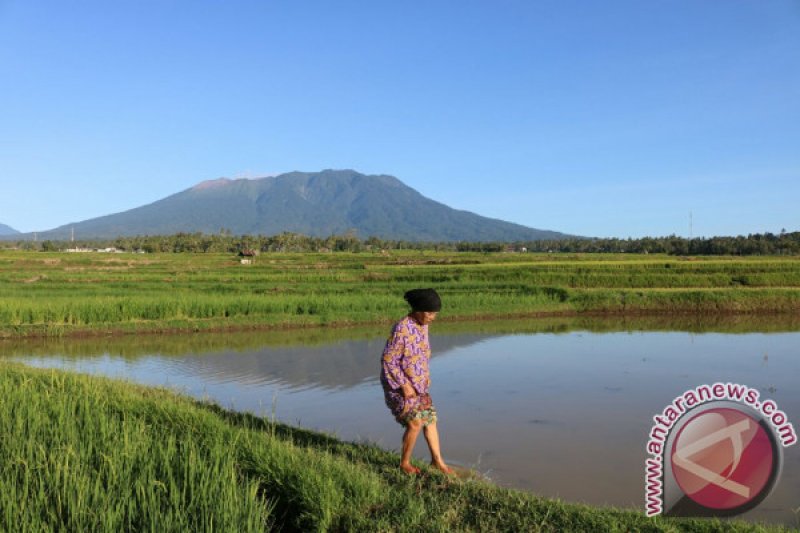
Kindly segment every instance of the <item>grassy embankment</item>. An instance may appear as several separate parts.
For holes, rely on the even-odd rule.
[[[347,325],[390,321],[405,312],[402,291],[419,286],[433,286],[442,293],[445,304],[441,319],[527,317],[540,315],[682,313],[796,313],[800,310],[800,259],[783,257],[724,257],[684,258],[624,254],[612,255],[499,254],[402,252],[388,254],[263,254],[254,265],[242,265],[231,255],[181,254],[76,254],[0,251],[0,336],[48,336],[156,331],[187,331],[298,326]]]
[[[416,479],[399,473],[397,456],[372,446],[344,443],[326,436],[227,411],[161,390],[52,370],[36,370],[2,362],[0,372],[0,529],[11,531],[261,531],[277,527],[284,530],[439,531],[467,530],[544,531],[721,531],[781,530],[734,522],[646,518],[642,512],[568,504],[513,490],[501,489],[483,481],[450,479],[431,471]]]

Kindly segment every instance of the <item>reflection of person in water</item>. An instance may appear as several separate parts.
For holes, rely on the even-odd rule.
[[[440,296],[432,289],[415,289],[405,293],[404,297],[411,307],[411,313],[394,325],[383,352],[381,378],[386,403],[398,422],[405,427],[402,444],[401,468],[406,472],[413,474],[419,473],[419,469],[410,464],[411,457],[420,429],[424,433],[431,455],[431,465],[448,474],[452,472],[442,459],[439,446],[439,438],[436,425],[437,415],[429,394],[430,380],[429,370],[430,348],[428,340],[428,326],[436,317],[441,307]]]

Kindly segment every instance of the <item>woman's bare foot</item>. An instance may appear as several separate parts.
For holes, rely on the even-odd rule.
[[[443,473],[447,475],[454,475],[455,473],[450,467],[443,462],[431,462],[431,466],[439,470]]]
[[[401,464],[400,467],[403,471],[407,473],[413,475],[417,475],[421,473],[420,469],[410,464]]]

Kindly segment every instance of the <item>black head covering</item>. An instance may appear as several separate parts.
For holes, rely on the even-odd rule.
[[[414,289],[409,291],[404,294],[404,298],[412,308],[413,311],[428,312],[438,312],[441,308],[441,300],[437,292],[431,288],[425,289]]]

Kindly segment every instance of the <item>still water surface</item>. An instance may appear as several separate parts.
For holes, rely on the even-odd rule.
[[[745,384],[760,390],[762,398],[772,397],[798,429],[800,425],[800,328],[793,326],[766,333],[736,326],[737,333],[718,332],[661,331],[584,326],[511,328],[484,324],[452,333],[431,325],[432,362],[432,396],[439,412],[443,452],[449,462],[478,469],[497,483],[569,501],[643,509],[645,445],[653,418],[676,396],[690,388],[719,381]],[[0,353],[38,367],[56,367],[123,378],[139,383],[172,387],[198,398],[209,398],[227,407],[273,417],[285,422],[332,433],[346,440],[371,441],[387,449],[398,450],[402,431],[385,407],[378,378],[379,360],[387,328],[375,328],[371,332],[353,331],[352,338],[325,339],[324,334],[295,332],[291,338],[268,333],[215,336],[197,335],[183,345],[156,337],[134,340],[0,344]],[[797,526],[800,503],[800,444],[784,450],[784,468],[780,483],[769,498],[744,518]],[[425,442],[420,438],[415,455],[427,461]]]

